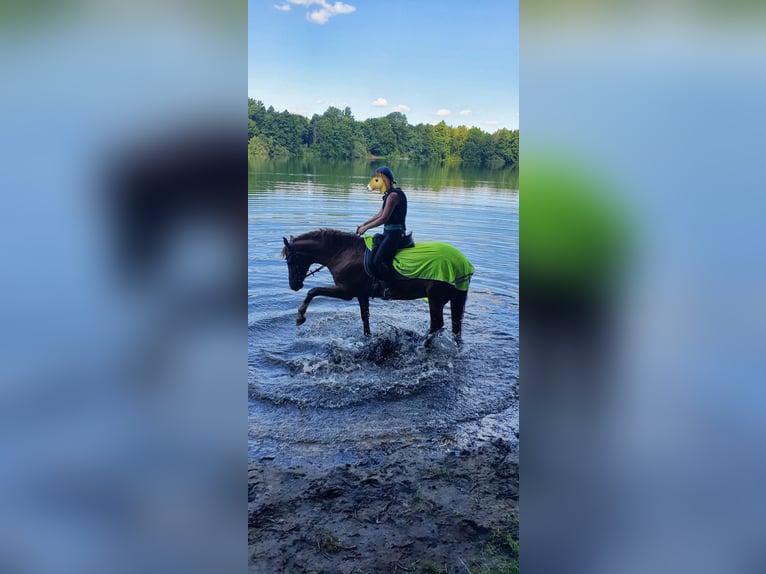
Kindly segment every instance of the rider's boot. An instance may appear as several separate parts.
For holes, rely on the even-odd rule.
[[[384,298],[384,287],[381,281],[377,279],[373,279],[371,288],[370,297],[375,298]]]
[[[378,279],[374,279],[371,288],[370,293],[370,297],[375,298],[380,298],[386,300],[393,299],[393,291],[389,283],[383,281]]]
[[[393,298],[393,288],[394,281],[390,280],[385,280],[387,281],[380,280],[381,290],[381,299],[388,300]],[[383,272],[383,276],[389,279],[394,278],[394,273],[392,265],[383,263],[380,266]]]

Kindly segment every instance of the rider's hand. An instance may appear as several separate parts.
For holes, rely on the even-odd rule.
[[[361,224],[360,226],[357,226],[356,230],[356,234],[358,235],[362,235],[363,233]]]

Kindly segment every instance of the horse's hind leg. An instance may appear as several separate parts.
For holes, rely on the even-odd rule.
[[[467,297],[467,291],[456,291],[450,301],[452,328],[454,339],[459,345],[462,341],[462,325]]]
[[[429,334],[432,334],[444,327],[443,308],[447,301],[446,298],[429,294],[428,296],[430,316],[430,323]]]
[[[443,328],[444,324],[443,309],[448,300],[449,299],[440,292],[434,293],[433,291],[427,292],[430,315],[430,326],[428,335],[423,345],[427,348],[431,347],[434,334],[438,331]]]

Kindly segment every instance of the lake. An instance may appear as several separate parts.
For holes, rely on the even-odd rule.
[[[376,164],[288,161],[249,163],[248,232],[249,457],[285,464],[353,461],[360,453],[418,444],[457,448],[469,447],[478,441],[499,438],[514,441],[518,428],[518,174],[512,171],[461,168],[456,166],[420,167],[404,162],[389,164],[408,199],[408,227],[416,241],[444,241],[460,249],[476,267],[468,295],[463,328],[463,347],[454,346],[449,331],[449,306],[445,306],[446,333],[440,333],[432,350],[422,346],[430,323],[426,301],[370,301],[371,339],[363,336],[358,304],[319,297],[312,302],[303,325],[295,326],[296,310],[311,287],[333,283],[326,269],[307,279],[301,292],[289,289],[286,262],[281,258],[282,238],[327,226],[350,232],[380,209],[381,194],[365,190]]]

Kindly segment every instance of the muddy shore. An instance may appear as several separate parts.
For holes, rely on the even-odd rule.
[[[290,466],[277,464],[269,457],[248,463],[249,570],[253,573],[314,573],[333,574],[410,572],[415,573],[518,573],[518,443],[498,439],[478,444],[475,448],[456,451],[424,445],[388,445],[346,464],[324,465],[301,464]]]

